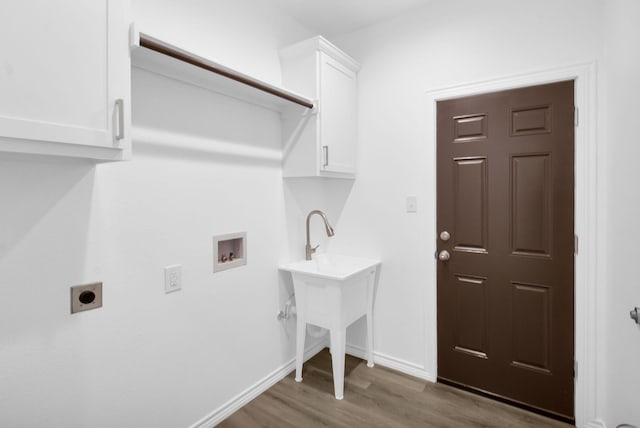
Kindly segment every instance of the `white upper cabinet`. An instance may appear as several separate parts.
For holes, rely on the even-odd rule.
[[[127,158],[130,152],[130,69],[128,35],[128,0],[30,0],[26,1],[4,1],[0,7],[0,152],[24,153],[78,157],[102,160],[119,160]]]
[[[283,156],[283,177],[323,177],[354,178],[356,170],[357,118],[357,74],[360,64],[320,36],[312,38],[283,49],[280,53],[283,77],[283,85],[287,88],[314,98],[317,106],[316,110],[309,112],[301,119],[298,114],[284,115],[285,146]]]

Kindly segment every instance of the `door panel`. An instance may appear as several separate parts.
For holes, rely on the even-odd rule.
[[[536,256],[550,256],[553,225],[552,218],[552,191],[550,172],[550,154],[538,154],[534,155],[517,155],[511,157],[511,217],[510,221],[512,232],[512,254]]]
[[[550,106],[548,105],[543,106],[512,109],[511,115],[512,125],[512,136],[532,135],[551,132],[550,111]]]
[[[454,118],[454,142],[465,142],[485,140],[488,136],[486,131],[487,125],[486,115],[482,114],[462,116]]]
[[[456,244],[454,250],[459,251],[486,252],[487,224],[487,211],[488,207],[486,158],[480,157],[476,158],[470,158],[454,159],[454,213],[456,217],[454,235]]]
[[[550,374],[550,329],[551,325],[550,314],[550,303],[551,295],[549,286],[519,283],[514,281],[512,287],[513,310],[512,314],[513,336],[514,337],[512,362],[514,366],[536,370],[546,374]]]
[[[438,233],[447,230],[452,237],[448,240],[438,239],[438,250],[451,253],[450,260],[438,262],[438,376],[440,380],[478,390],[568,419],[573,419],[574,299],[574,205],[574,168],[573,81],[568,81],[437,102],[437,215]]]
[[[459,352],[466,353],[474,357],[487,358],[488,331],[486,310],[487,294],[486,280],[483,278],[478,278],[466,276],[456,276],[457,298],[457,320],[455,341],[455,345],[454,349]],[[486,302],[483,304],[478,304],[478,302]]]

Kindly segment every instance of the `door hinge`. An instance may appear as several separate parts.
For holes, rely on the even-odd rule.
[[[579,126],[579,111],[578,107],[574,107],[574,126],[577,127]]]
[[[578,255],[579,243],[579,239],[577,235],[574,235],[574,254],[577,255]]]
[[[574,361],[574,371],[573,375],[574,379],[577,379],[578,375],[578,363],[575,359]]]

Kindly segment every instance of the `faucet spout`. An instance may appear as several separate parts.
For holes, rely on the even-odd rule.
[[[331,225],[330,225],[326,216],[322,211],[318,210],[312,210],[308,215],[306,221],[306,242],[305,251],[306,255],[305,260],[312,260],[312,255],[316,250],[319,246],[312,247],[310,243],[310,220],[313,215],[316,214],[320,216],[323,219],[327,235],[329,237],[333,236],[335,232]]]

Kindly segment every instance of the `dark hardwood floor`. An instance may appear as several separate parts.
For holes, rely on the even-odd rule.
[[[365,361],[348,355],[346,360],[344,401],[334,400],[330,354],[327,348],[304,364],[303,383],[296,383],[292,373],[218,425],[224,428],[280,427],[310,428],[315,427],[394,427],[513,427],[524,428],[531,427],[570,428],[570,425],[519,409],[496,401],[440,384],[436,384],[408,376],[380,366],[368,368]]]

